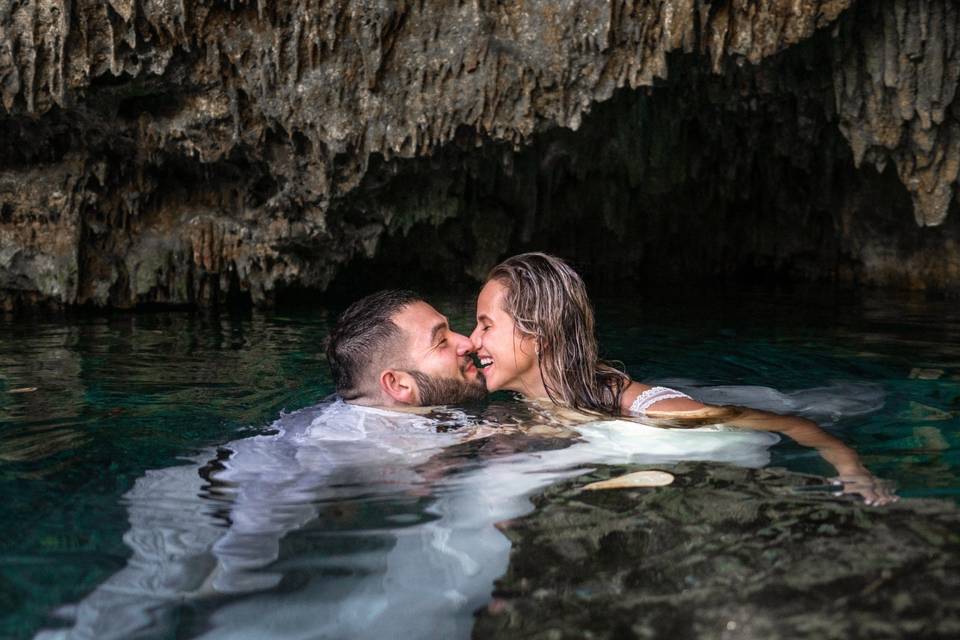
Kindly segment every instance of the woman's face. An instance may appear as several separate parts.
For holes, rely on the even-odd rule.
[[[507,289],[499,282],[494,280],[488,282],[480,292],[477,302],[477,325],[470,338],[483,364],[490,364],[481,370],[486,379],[487,389],[493,391],[502,389],[516,391],[528,396],[538,397],[545,394],[536,356],[535,339],[516,333],[514,320],[504,309],[503,300]]]

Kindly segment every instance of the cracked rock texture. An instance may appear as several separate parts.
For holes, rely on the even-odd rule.
[[[497,582],[492,603],[479,613],[473,638],[771,638],[949,638],[960,634],[960,604],[954,596],[960,588],[960,512],[953,502],[911,499],[876,509],[821,493],[797,491],[800,487],[820,485],[824,479],[775,469],[750,470],[712,464],[684,463],[670,469],[677,478],[671,486],[650,489],[582,491],[584,484],[636,470],[632,467],[607,467],[549,489],[536,499],[533,514],[501,525],[513,545],[508,573]]]
[[[960,287],[954,191],[960,157],[956,106],[958,12],[949,0],[840,0],[458,1],[401,0],[321,1],[0,0],[0,302],[9,309],[24,304],[119,306],[248,302],[268,306],[285,292],[324,291],[359,265],[401,256],[417,269],[463,279],[481,277],[488,266],[511,251],[531,247],[552,249],[577,260],[588,273],[618,272],[643,283],[654,268],[662,279],[718,275],[733,280],[762,271],[776,278],[920,288]],[[587,233],[571,239],[570,224]]]

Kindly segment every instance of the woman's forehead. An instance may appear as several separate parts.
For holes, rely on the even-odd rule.
[[[477,313],[490,315],[491,311],[502,311],[502,299],[506,291],[506,287],[500,282],[495,280],[491,280],[484,285],[478,297],[477,308]]]

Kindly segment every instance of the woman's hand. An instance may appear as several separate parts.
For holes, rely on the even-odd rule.
[[[881,506],[900,500],[890,488],[887,482],[877,478],[868,472],[851,475],[844,474],[830,479],[840,490],[834,495],[858,495],[862,497],[865,504],[872,506]]]
[[[817,449],[821,456],[836,469],[838,476],[832,480],[840,489],[836,494],[860,495],[868,506],[881,506],[898,500],[891,490],[888,484],[876,478],[861,462],[857,453],[838,439],[824,431],[812,421],[802,418],[752,410],[746,410],[744,415],[732,421],[731,424],[753,428],[777,431],[790,437],[800,444]]]

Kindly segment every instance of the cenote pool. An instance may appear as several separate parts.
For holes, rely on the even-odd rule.
[[[506,570],[510,543],[492,524],[530,511],[528,495],[579,472],[571,469],[598,462],[650,461],[668,464],[684,458],[662,442],[613,440],[593,449],[571,445],[566,428],[508,395],[496,395],[485,405],[451,408],[395,419],[322,403],[332,390],[321,347],[328,327],[342,307],[242,313],[177,312],[0,318],[0,637],[190,638],[469,637],[475,608],[486,605],[494,580]],[[635,378],[678,386],[712,401],[738,401],[810,416],[857,450],[872,473],[896,483],[899,496],[956,499],[960,494],[960,308],[955,302],[896,296],[836,297],[748,295],[714,300],[597,300],[598,324],[605,357],[620,359]],[[759,433],[694,448],[692,457],[754,467],[768,465],[827,476],[833,471],[815,452]],[[472,297],[434,300],[458,331],[472,329]],[[479,436],[498,430],[522,435],[527,424],[547,425],[530,438],[486,448]]]

